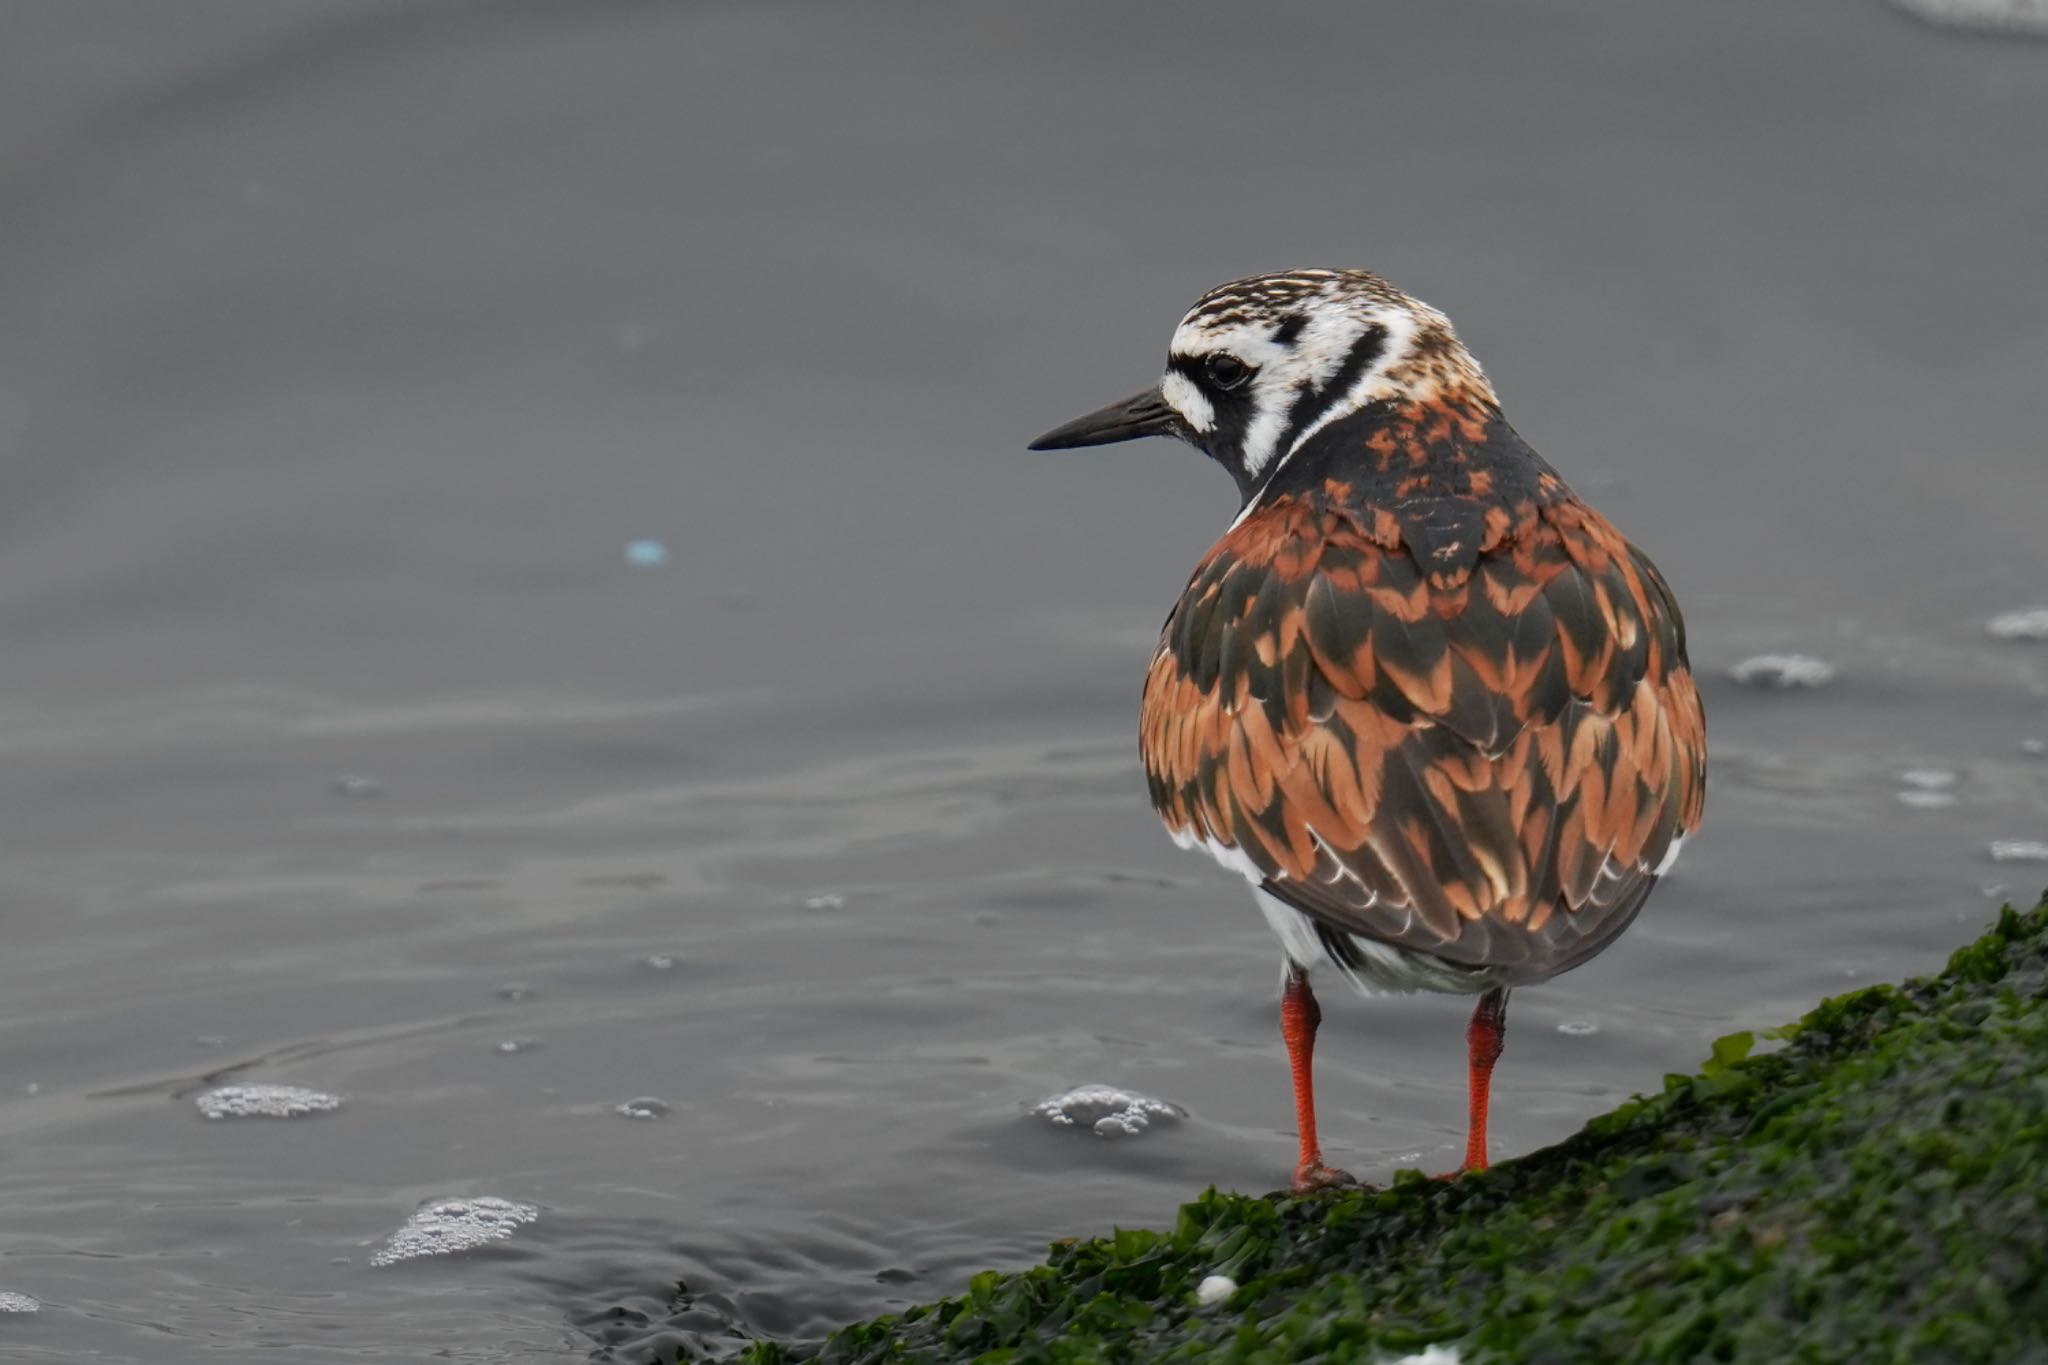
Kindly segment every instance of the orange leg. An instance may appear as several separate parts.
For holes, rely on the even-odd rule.
[[[1312,1074],[1312,1054],[1321,1013],[1305,971],[1290,961],[1281,1001],[1281,1027],[1290,1060],[1299,1138],[1299,1153],[1291,1190],[1298,1195],[1335,1185],[1356,1183],[1347,1173],[1327,1166],[1323,1162],[1317,1137]]]
[[[1476,1006],[1467,1031],[1469,1066],[1469,1113],[1467,1149],[1463,1169],[1467,1171],[1482,1170],[1488,1167],[1486,1134],[1492,1069],[1503,1051],[1508,990],[1497,988],[1484,993]]]

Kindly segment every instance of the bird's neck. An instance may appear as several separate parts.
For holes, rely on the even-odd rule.
[[[1511,508],[1525,500],[1543,504],[1571,495],[1546,462],[1514,431],[1489,393],[1452,389],[1425,398],[1378,399],[1321,429],[1288,457],[1256,496],[1257,501],[1308,495],[1355,502],[1362,507],[1390,508],[1415,501],[1445,498],[1467,499]]]
[[[1574,498],[1571,489],[1508,423],[1489,393],[1446,389],[1425,398],[1379,399],[1323,428],[1289,456],[1267,484],[1253,495],[1245,510],[1292,499],[1317,504],[1346,516],[1376,541],[1407,548],[1433,577],[1441,573],[1446,583],[1461,580],[1490,536],[1485,528],[1533,521],[1541,508]]]

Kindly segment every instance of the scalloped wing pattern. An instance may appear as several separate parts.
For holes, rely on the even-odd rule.
[[[1590,507],[1568,496],[1544,506],[1488,507],[1471,519],[1478,543],[1459,572],[1425,572],[1395,516],[1351,501],[1341,483],[1326,491],[1280,499],[1245,516],[1207,555],[1167,622],[1144,689],[1140,745],[1155,807],[1180,842],[1205,844],[1313,922],[1338,962],[1360,952],[1353,935],[1513,983],[1549,978],[1598,953],[1637,913],[1676,841],[1698,826],[1704,801],[1704,716],[1686,659],[1682,618],[1658,570]]]

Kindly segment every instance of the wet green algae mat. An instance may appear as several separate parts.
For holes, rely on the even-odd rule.
[[[1939,977],[1839,996],[1767,1039],[1723,1038],[1699,1075],[1668,1077],[1662,1093],[1627,1103],[1561,1144],[1452,1183],[1405,1175],[1388,1189],[1292,1198],[1208,1194],[1183,1209],[1176,1227],[1056,1246],[1047,1264],[1018,1274],[981,1274],[960,1297],[844,1329],[822,1344],[753,1346],[753,1365],[872,1362],[1390,1361],[1438,1347],[1430,1358],[1475,1361],[2048,1361],[2048,902],[2023,915],[2008,908],[1986,936],[1955,954]],[[1240,1286],[1225,1302],[1198,1307],[1196,1286],[1219,1273]]]

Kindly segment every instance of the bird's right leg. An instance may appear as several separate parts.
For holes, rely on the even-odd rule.
[[[1508,992],[1504,987],[1486,991],[1477,1004],[1467,1031],[1469,1062],[1468,1144],[1463,1170],[1468,1171],[1487,1169],[1487,1120],[1490,1103],[1490,1080],[1493,1069],[1503,1049]]]
[[[1305,969],[1290,960],[1287,964],[1281,1004],[1281,1027],[1290,1060],[1299,1138],[1299,1153],[1291,1190],[1298,1195],[1328,1187],[1355,1183],[1350,1175],[1324,1164],[1317,1137],[1312,1074],[1313,1047],[1321,1015]]]

